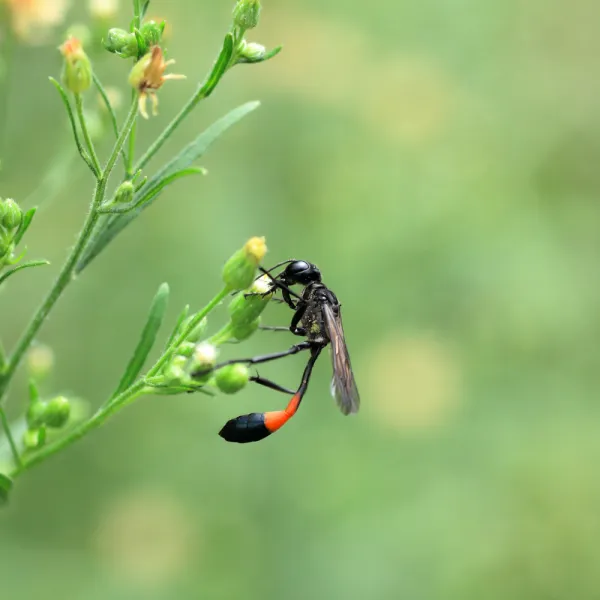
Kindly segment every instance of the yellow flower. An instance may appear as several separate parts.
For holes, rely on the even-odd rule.
[[[148,114],[146,108],[148,96],[152,100],[153,115],[157,115],[158,99],[155,92],[162,87],[166,80],[185,79],[185,75],[169,74],[165,75],[164,72],[168,66],[176,62],[173,60],[165,61],[162,49],[158,46],[154,46],[149,53],[140,59],[133,68],[130,74],[129,79],[130,84],[139,92],[139,108],[141,115],[148,120]]]
[[[39,42],[44,40],[39,36],[43,36],[46,30],[63,22],[69,4],[69,0],[6,0],[12,15],[12,22],[13,28],[18,37],[29,42]]]

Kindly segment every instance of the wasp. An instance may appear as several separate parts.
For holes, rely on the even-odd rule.
[[[271,381],[257,376],[250,379],[269,388],[286,393],[292,393],[292,397],[284,410],[242,415],[228,421],[218,434],[228,442],[246,443],[260,441],[283,427],[296,413],[306,393],[314,365],[323,350],[329,345],[333,371],[331,390],[339,408],[345,416],[359,411],[360,397],[353,373],[342,324],[341,306],[335,294],[323,283],[320,270],[314,264],[301,260],[292,259],[279,264],[269,270],[259,269],[272,281],[269,293],[280,290],[283,300],[294,312],[289,328],[283,327],[265,327],[272,330],[285,330],[306,339],[284,351],[245,359],[234,359],[215,365],[214,370],[235,363],[256,365],[276,360],[308,350],[310,355],[297,390],[291,391]],[[304,287],[299,295],[291,288],[296,284]],[[286,265],[278,275],[273,275],[273,270]]]

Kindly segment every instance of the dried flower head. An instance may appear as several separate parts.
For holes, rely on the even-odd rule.
[[[163,74],[168,66],[176,62],[172,59],[165,62],[163,52],[160,46],[154,46],[151,51],[139,60],[133,68],[130,74],[129,83],[139,92],[139,109],[142,116],[147,119],[148,115],[146,107],[148,96],[152,100],[153,115],[157,115],[158,99],[155,93],[168,80],[185,79],[185,75],[171,74]]]

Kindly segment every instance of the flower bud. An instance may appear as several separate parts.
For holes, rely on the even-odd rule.
[[[185,382],[188,378],[185,367],[188,362],[188,357],[184,355],[178,354],[174,356],[164,374],[165,382],[170,385],[179,385]]]
[[[177,349],[177,355],[188,358],[192,356],[195,350],[196,344],[192,342],[186,341],[179,345]]]
[[[229,365],[218,370],[215,377],[215,382],[220,391],[226,394],[234,394],[241,390],[247,385],[250,376],[248,367],[240,363]]]
[[[259,62],[265,57],[266,53],[266,49],[263,45],[256,43],[252,42],[248,43],[243,40],[238,48],[238,53],[239,57],[248,61],[249,62]]]
[[[138,57],[138,43],[135,34],[118,28],[113,28],[108,31],[106,39],[104,42],[105,49],[123,58]]]
[[[33,429],[38,428],[45,424],[45,419],[47,407],[47,402],[36,401],[31,403],[28,408],[26,415],[26,421],[29,428]]]
[[[187,336],[186,341],[196,343],[200,341],[206,330],[207,326],[207,319],[205,316],[194,328]]]
[[[230,290],[242,290],[248,288],[252,283],[255,277],[257,267],[266,253],[267,249],[264,237],[253,237],[247,242],[243,248],[235,253],[226,263],[223,270],[223,279],[225,283]]]
[[[198,371],[206,373],[193,379],[196,382],[206,382],[210,377],[218,355],[218,349],[213,345],[207,342],[202,342],[196,345],[194,353],[188,365],[188,369],[190,373],[198,372]]]
[[[80,41],[75,38],[70,38],[59,48],[64,58],[64,63],[62,77],[63,82],[66,88],[70,91],[77,94],[82,93],[89,89],[92,83],[92,67],[89,59],[84,51]]]
[[[64,427],[69,420],[71,408],[69,400],[63,396],[57,396],[47,403],[45,418],[45,424],[49,427],[58,429]]]
[[[246,30],[254,28],[258,25],[261,7],[260,0],[239,0],[234,8],[233,13],[234,24],[243,30]]]
[[[119,187],[116,193],[114,202],[117,204],[129,204],[133,199],[135,191],[135,187],[132,181],[124,181]]]
[[[231,323],[231,334],[235,339],[239,341],[243,341],[247,339],[253,335],[258,329],[260,325],[261,320],[260,317],[253,321],[236,323]]]
[[[0,268],[2,268],[6,262],[11,259],[12,253],[14,249],[14,245],[12,242],[12,235],[5,233],[0,232]]]
[[[46,430],[43,426],[37,429],[27,429],[23,435],[23,443],[26,450],[35,450],[41,448],[45,444],[46,438]]]
[[[21,223],[23,214],[21,209],[17,203],[12,199],[10,198],[0,202],[0,225],[10,231],[18,228]]]
[[[160,23],[151,20],[141,26],[140,31],[141,36],[143,39],[147,49],[159,44],[160,44],[166,24],[165,20]]]

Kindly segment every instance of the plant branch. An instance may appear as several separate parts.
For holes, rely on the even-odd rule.
[[[32,467],[39,464],[58,452],[74,443],[91,431],[99,427],[113,414],[132,402],[140,396],[151,392],[151,388],[147,387],[144,381],[142,380],[130,387],[118,396],[110,403],[105,405],[92,416],[89,420],[85,421],[73,429],[65,436],[46,446],[34,454],[30,457],[25,457],[17,466],[10,476],[13,478],[28,470]]]
[[[87,123],[83,110],[83,100],[81,94],[74,94],[75,100],[76,110],[79,122],[84,139],[89,152],[94,169],[96,173],[100,174],[101,170],[97,155],[95,151],[94,145],[88,130]]]
[[[92,74],[94,83],[109,113],[115,137],[115,139],[118,139],[119,131],[116,114],[105,89],[97,75],[93,72]],[[125,168],[127,169],[128,162],[127,161],[127,157],[124,150],[121,150],[121,154],[123,158]]]
[[[3,408],[0,406],[0,421],[6,437],[8,441],[11,451],[15,465],[17,469],[22,467],[22,463],[15,440],[14,440],[6,414]]]
[[[73,280],[75,268],[94,230],[96,224],[100,216],[97,209],[104,200],[108,180],[118,156],[129,133],[137,115],[137,102],[133,102],[128,116],[105,167],[97,183],[90,209],[73,250],[69,255],[51,289],[18,342],[16,347],[11,356],[6,370],[0,380],[0,404],[12,378],[24,355],[51,310],[69,283]]]

